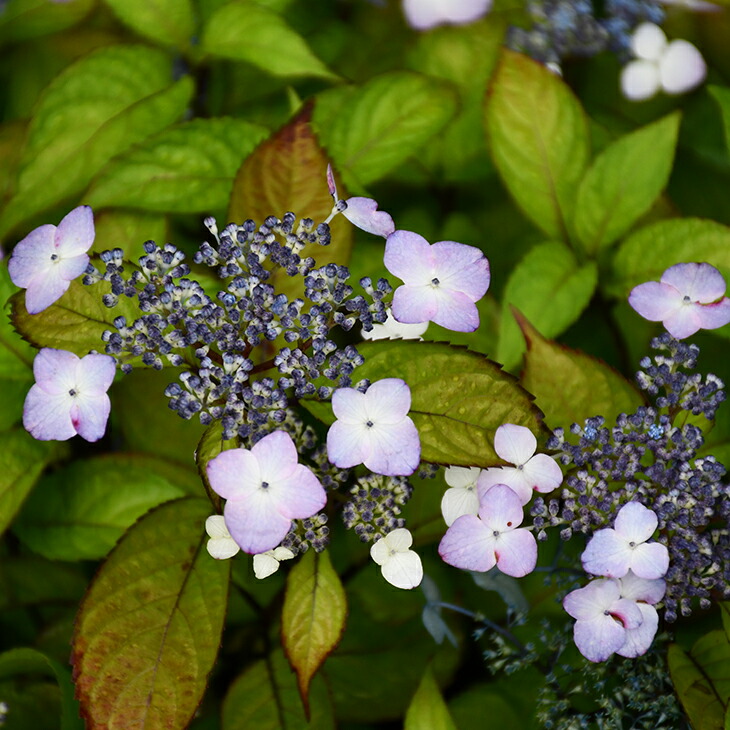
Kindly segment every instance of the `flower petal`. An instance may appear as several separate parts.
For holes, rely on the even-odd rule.
[[[207,541],[206,548],[211,557],[221,560],[225,559],[229,559],[236,555],[241,549],[229,535],[228,537],[218,537],[212,538]]]
[[[462,292],[475,303],[485,295],[490,283],[490,270],[488,261],[482,251],[475,247],[451,241],[441,241],[433,244],[431,248],[432,255],[435,266],[435,274],[445,288]]]
[[[372,446],[371,439],[368,434],[368,428],[363,424],[351,425],[338,419],[330,428],[327,434],[327,453],[329,461],[341,468],[349,468],[363,462],[370,457]]]
[[[353,388],[339,388],[334,391],[331,401],[334,415],[340,421],[346,424],[363,424],[367,421],[368,413],[366,404],[367,400],[365,394]]]
[[[278,571],[280,565],[279,560],[272,555],[272,551],[269,551],[253,555],[253,566],[255,577],[258,579],[264,579]]]
[[[683,339],[696,333],[701,327],[700,313],[706,305],[702,305],[694,303],[684,304],[678,309],[664,319],[663,323],[666,330],[676,339]]]
[[[666,36],[660,27],[654,23],[644,22],[637,26],[634,31],[631,38],[630,43],[631,50],[637,58],[650,61],[658,61],[661,57],[667,46],[667,40]]]
[[[272,499],[280,514],[290,519],[306,519],[317,513],[325,506],[327,499],[326,493],[319,480],[309,468],[301,464],[296,464],[294,469],[287,478],[283,478],[271,483]]]
[[[398,552],[391,556],[381,567],[382,574],[386,581],[398,588],[408,590],[416,587],[421,583],[423,576],[423,569],[420,557],[416,552],[410,550],[403,552]]]
[[[645,654],[651,645],[658,628],[658,614],[656,610],[653,606],[638,602],[637,606],[642,615],[642,622],[638,627],[626,630],[626,635],[624,643],[620,648],[615,651],[620,655],[629,658],[634,658]]]
[[[436,307],[436,311],[430,318],[434,323],[447,329],[458,332],[473,332],[479,327],[480,321],[478,309],[470,297],[460,291],[454,291],[442,286],[438,286],[433,289]]]
[[[495,540],[492,531],[475,515],[465,515],[460,517],[449,527],[441,541],[438,550],[439,554],[446,563],[459,568],[481,572],[485,572],[496,565],[496,557],[494,551]]]
[[[667,573],[669,566],[669,556],[667,548],[663,544],[656,542],[644,543],[635,547],[631,560],[630,565],[631,570],[640,578],[649,580],[661,578]]]
[[[102,438],[106,430],[106,426],[111,408],[110,398],[105,392],[98,395],[81,393],[74,400],[74,407],[71,412],[72,423],[77,433],[89,442],[95,442]]]
[[[77,385],[84,394],[100,395],[106,393],[113,382],[116,372],[116,363],[113,357],[101,354],[92,353],[85,356],[77,363],[76,370]]]
[[[654,512],[638,502],[629,502],[620,509],[615,519],[614,528],[617,533],[628,542],[643,543],[651,537],[657,528],[658,518]]]
[[[406,528],[397,528],[387,534],[384,539],[387,541],[388,548],[397,552],[409,550],[413,542],[412,534]]]
[[[56,254],[55,239],[56,226],[45,224],[32,231],[16,245],[8,262],[8,272],[14,284],[19,287],[26,288],[34,278],[54,265],[51,256]]]
[[[647,320],[652,321],[662,321],[682,307],[682,295],[679,290],[670,284],[657,282],[647,282],[634,288],[629,295],[628,301],[631,307]]]
[[[415,286],[403,285],[396,289],[393,296],[392,309],[394,317],[400,322],[408,324],[414,324],[432,321],[438,310],[437,296],[434,288],[429,285]]]
[[[90,206],[79,206],[67,214],[58,225],[55,236],[55,240],[59,255],[63,258],[75,257],[86,253],[92,246],[95,236],[93,213]]]
[[[700,305],[694,310],[699,320],[701,329],[716,329],[730,323],[730,298],[725,297],[720,301],[709,304]]]
[[[494,438],[494,448],[499,457],[514,465],[523,465],[533,456],[537,447],[537,440],[533,433],[527,427],[511,424],[504,424],[497,428]]]
[[[77,370],[80,360],[75,354],[68,351],[49,348],[43,348],[36,354],[33,364],[33,371],[36,382],[42,390],[49,394],[58,395],[68,395],[69,390],[75,388],[77,384]]]
[[[398,378],[385,378],[372,383],[365,394],[367,415],[376,425],[400,423],[407,415],[411,406],[411,391],[406,382]]]
[[[583,656],[591,662],[603,662],[624,645],[626,637],[626,631],[620,622],[608,615],[604,615],[589,621],[580,620],[575,623],[573,633],[575,644]]]
[[[721,273],[714,267],[706,263],[696,263],[692,262],[677,264],[667,269],[662,275],[660,281],[676,288],[682,296],[689,296],[693,302],[699,302],[704,304],[713,302],[724,296],[726,289],[726,283]]]
[[[581,557],[583,568],[591,574],[616,578],[623,577],[628,572],[633,552],[629,546],[627,540],[612,529],[602,529],[594,533]]]
[[[63,277],[61,268],[54,264],[52,267],[38,275],[31,281],[26,290],[25,305],[29,314],[37,314],[43,311],[60,299],[70,286],[70,282]]]
[[[208,462],[206,469],[211,488],[218,494],[227,500],[244,498],[259,488],[261,483],[259,464],[257,459],[249,450],[238,448],[222,452]]]
[[[522,522],[524,518],[522,502],[519,496],[509,486],[498,484],[488,490],[480,500],[479,516],[486,526],[492,531],[497,531],[501,533],[517,528]]]
[[[362,463],[373,472],[380,474],[392,476],[406,476],[414,473],[420,462],[420,455],[421,451],[419,434],[412,420],[408,416],[397,424],[377,424],[369,430],[371,453],[363,459]]]
[[[478,467],[466,467],[450,466],[445,469],[444,477],[447,484],[451,487],[459,487],[463,488],[476,485],[478,479],[483,471]]]
[[[670,42],[659,63],[659,72],[661,86],[667,94],[681,94],[693,89],[704,81],[707,73],[707,67],[701,54],[695,46],[687,41],[679,39]]]
[[[582,588],[574,590],[566,595],[563,601],[563,607],[570,616],[581,621],[589,621],[600,616],[620,598],[620,589],[617,581],[609,579],[597,579]]]
[[[643,60],[635,60],[628,63],[622,70],[620,78],[620,84],[622,92],[627,99],[634,101],[641,101],[654,97],[661,87],[660,72],[655,62]]]
[[[208,517],[205,524],[205,530],[209,537],[214,538],[230,538],[230,534],[225,525],[225,518],[221,515],[216,514]]]
[[[461,516],[467,514],[477,515],[479,508],[479,499],[475,488],[454,487],[446,490],[442,498],[441,505],[442,514],[447,526],[451,526],[456,519]]]
[[[397,230],[387,237],[384,258],[384,263],[389,272],[406,283],[418,286],[428,284],[435,275],[431,251],[431,244],[423,237],[413,232],[401,230]],[[399,320],[404,321],[396,314]]]
[[[56,394],[48,394],[38,384],[34,384],[29,391],[24,404],[23,413],[23,424],[25,428],[35,439],[43,441],[52,440],[68,440],[77,434],[72,422],[70,412],[73,398],[66,393]]]
[[[233,538],[243,551],[251,554],[262,553],[272,549],[279,545],[291,527],[291,520],[280,514],[267,490],[259,489],[244,500],[228,500],[224,508],[224,514],[227,528]]]
[[[289,478],[298,464],[298,454],[294,443],[290,435],[286,431],[278,430],[268,434],[262,438],[252,447],[251,452],[256,458],[259,464],[260,476],[261,480],[273,485]]]
[[[524,465],[522,472],[525,478],[530,484],[533,490],[543,493],[547,493],[552,491],[562,484],[563,477],[562,470],[556,461],[551,457],[545,454],[537,454]]]
[[[666,590],[666,584],[664,580],[660,579],[649,580],[637,577],[631,570],[626,575],[619,580],[621,597],[631,600],[654,604],[662,599]]]
[[[523,528],[500,534],[495,543],[494,549],[499,570],[507,575],[517,578],[522,577],[532,572],[536,566],[537,556],[537,543],[532,533]]]
[[[369,233],[386,238],[395,231],[393,219],[387,212],[377,210],[379,204],[375,200],[363,197],[352,197],[347,200],[347,208],[342,213],[353,225]]]

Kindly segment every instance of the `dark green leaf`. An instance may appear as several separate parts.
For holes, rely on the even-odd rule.
[[[127,529],[144,513],[162,503],[183,496],[185,491],[170,481],[163,465],[159,471],[154,458],[127,454],[114,454],[75,462],[43,478],[31,495],[14,527],[15,532],[33,551],[50,559],[63,560],[103,559]]]
[[[8,0],[0,16],[0,44],[8,42],[17,42],[54,33],[74,25],[83,19],[92,10],[96,0],[74,0],[74,2],[56,2],[50,3],[46,0]]]
[[[195,30],[195,18],[192,0],[103,0],[121,21],[143,36],[156,42],[182,50],[188,50]]]
[[[512,270],[504,292],[500,328],[500,335],[496,358],[507,369],[511,369],[517,364],[525,348],[524,339],[512,313],[511,306],[518,308],[534,326],[547,337],[555,337],[576,321],[591,299],[597,283],[597,268],[594,261],[581,265],[571,250],[562,242],[547,242],[534,247]]]
[[[197,119],[166,130],[108,165],[94,183],[86,197],[86,202],[93,206],[122,206],[160,212],[210,212],[226,209],[236,173],[242,162],[266,136],[266,130],[261,126],[240,120],[222,118],[218,119]]]
[[[566,84],[543,65],[521,54],[504,50],[486,100],[486,128],[494,161],[510,193],[529,218],[551,238],[567,241],[569,236],[568,223],[572,218],[577,190],[589,157],[588,125],[583,109]]]
[[[599,155],[588,170],[580,184],[576,205],[574,229],[585,250],[592,254],[608,246],[628,231],[639,218],[648,211],[666,185],[672,168],[680,119],[679,113],[673,113],[616,141]]]
[[[131,727],[158,730],[186,727],[198,706],[219,647],[227,602],[230,562],[211,558],[205,548],[207,538],[203,524],[212,511],[208,500],[184,499],[166,504],[149,513],[128,532],[97,574],[83,603],[77,620],[72,657],[77,694],[90,727]]]

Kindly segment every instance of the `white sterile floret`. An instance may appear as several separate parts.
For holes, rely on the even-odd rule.
[[[392,315],[392,311],[388,308],[386,311],[387,315],[386,321],[382,324],[374,323],[371,330],[367,331],[363,330],[362,335],[363,339],[368,340],[398,339],[409,340],[423,340],[422,336],[429,326],[429,322],[411,324],[398,322]]]
[[[468,514],[476,515],[479,510],[479,499],[477,491],[477,481],[482,471],[479,467],[460,467],[452,466],[445,469],[445,481],[450,487],[443,495],[441,503],[441,511],[447,526],[451,526],[458,517]]]
[[[241,549],[231,536],[225,524],[225,518],[221,515],[213,515],[208,517],[205,524],[205,528],[209,538],[206,546],[209,553],[214,559],[229,559],[236,555]]]
[[[421,560],[417,553],[410,549],[413,540],[410,532],[404,528],[397,528],[373,544],[370,551],[372,559],[380,566],[383,578],[396,587],[403,589],[411,589],[418,586],[421,582],[423,577],[423,570]]]
[[[705,63],[700,53],[694,45],[684,40],[674,40],[668,43],[664,32],[654,23],[641,23],[635,30],[631,38],[630,47],[635,59],[626,65],[621,74],[621,90],[628,99],[636,101],[649,99],[661,90],[668,94],[679,94],[689,91],[697,86],[704,80],[707,71]]]
[[[280,562],[294,558],[295,554],[290,549],[279,546],[274,549],[253,556],[253,567],[255,575],[257,579],[263,579],[275,573],[279,568]]]

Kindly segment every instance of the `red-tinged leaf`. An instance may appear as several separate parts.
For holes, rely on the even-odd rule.
[[[240,223],[249,218],[260,224],[269,216],[274,215],[280,218],[288,211],[295,213],[299,219],[307,217],[318,223],[324,221],[331,212],[333,202],[328,190],[327,177],[328,158],[318,142],[310,126],[311,107],[306,107],[299,115],[262,144],[246,159],[236,175],[228,215],[228,220]],[[320,266],[332,262],[344,265],[348,263],[352,244],[353,232],[352,225],[340,214],[330,222],[331,242],[327,247],[310,244],[301,251],[301,257],[312,256]],[[281,272],[273,278],[277,290],[288,294],[298,292],[302,283]],[[340,196],[347,197],[341,182],[335,173]]]
[[[344,630],[347,610],[345,591],[337,574],[334,570],[328,552],[316,553],[312,550],[307,552],[289,574],[282,615],[282,642],[289,661],[297,674],[299,689],[303,701],[307,709],[309,687],[313,676],[336,646]]]
[[[527,351],[521,381],[524,387],[535,396],[537,405],[545,414],[545,421],[553,428],[559,426],[567,427],[574,423],[581,423],[584,419],[600,414],[609,421],[621,412],[630,413],[645,401],[633,384],[604,362],[579,351],[564,346],[543,337],[518,310],[512,309],[527,343]]]
[[[230,563],[212,559],[206,552],[204,522],[212,510],[208,500],[183,499],[168,503],[149,513],[131,528],[112,553],[95,578],[80,610],[73,643],[73,662],[77,692],[88,729],[124,728],[128,730],[177,730],[186,726],[198,706],[217,653],[226,610]]]

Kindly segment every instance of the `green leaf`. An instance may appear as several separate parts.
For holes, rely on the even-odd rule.
[[[726,702],[720,697],[714,684],[705,672],[706,668],[695,654],[695,648],[687,655],[677,644],[671,644],[668,650],[668,660],[670,675],[680,701],[692,724],[693,730],[717,730],[728,726],[725,723]],[[723,632],[712,632],[699,641],[706,639],[714,634],[722,634],[726,648],[728,644]],[[730,666],[730,655],[725,660],[726,666]],[[700,659],[704,658],[701,652]]]
[[[566,84],[543,65],[521,54],[505,49],[486,98],[485,124],[494,161],[508,190],[528,217],[551,238],[567,241],[569,237],[568,223],[572,218],[577,189],[589,157],[590,150],[587,120],[580,104]]]
[[[730,227],[708,220],[692,218],[684,218],[661,221],[641,228],[623,241],[617,251],[613,263],[611,292],[623,298],[638,284],[653,280],[658,281],[665,270],[674,264],[691,261],[701,261],[709,263],[718,268],[727,279],[730,274]]]
[[[730,89],[721,86],[709,85],[707,88],[711,95],[715,100],[720,109],[722,118],[726,145],[730,152]]]
[[[332,566],[328,551],[318,553],[309,549],[289,573],[282,612],[282,643],[289,661],[297,675],[298,688],[304,704],[308,708],[308,693],[312,678],[338,643],[344,630],[347,612],[345,592],[338,576]]]
[[[9,0],[0,14],[0,45],[9,42],[14,43],[54,33],[74,25],[84,19],[92,9],[95,4],[95,0],[74,0],[74,2],[58,2],[50,3],[46,0]]]
[[[333,208],[326,181],[327,156],[320,146],[310,126],[310,108],[305,108],[301,113],[257,148],[244,162],[236,175],[227,220],[242,222],[249,217],[260,225],[270,214],[281,218],[287,210],[294,212],[299,219],[309,217],[316,222],[325,221]],[[353,239],[353,226],[341,214],[330,222],[331,242],[326,248],[311,242],[300,253],[301,257],[312,256],[320,267],[331,261],[345,266],[349,260]],[[284,270],[275,271],[273,284],[278,292],[287,294],[291,298],[303,295],[303,283],[301,277],[289,277]],[[340,195],[346,196],[344,189],[339,191]]]
[[[241,120],[221,118],[217,119],[197,119],[164,131],[122,156],[115,159],[97,178],[85,198],[88,204],[95,207],[118,206],[137,208],[151,211],[184,213],[223,210],[227,206],[236,173],[242,162],[267,135],[264,127]]]
[[[33,551],[47,558],[59,560],[90,560],[103,558],[132,524],[146,512],[162,503],[184,496],[184,491],[169,481],[167,472],[157,469],[157,459],[129,454],[114,454],[73,462],[42,479],[27,501],[21,514],[14,527],[14,532]]]
[[[227,601],[230,561],[212,559],[206,550],[205,519],[212,513],[208,500],[184,499],[166,504],[149,513],[128,532],[98,572],[82,605],[77,619],[72,658],[77,694],[90,727],[131,727],[158,730],[186,727],[198,706],[219,647]]]
[[[680,120],[679,111],[622,137],[602,152],[587,171],[579,187],[576,206],[574,228],[586,251],[593,254],[608,246],[628,231],[639,218],[649,210],[667,183],[672,167]]]
[[[143,243],[149,240],[160,242],[168,240],[166,216],[139,211],[121,210],[108,210],[94,215],[95,239],[91,251],[95,253],[122,247],[132,259],[143,254]]]
[[[325,147],[348,184],[363,186],[378,180],[418,151],[428,140],[437,135],[456,112],[456,98],[450,84],[407,71],[395,71],[373,78],[361,87],[337,88],[320,95],[315,106],[313,123]]]
[[[191,0],[104,0],[105,3],[122,22],[144,37],[166,46],[170,46],[184,51],[188,49],[195,31],[195,19],[193,6]]]
[[[55,204],[75,197],[109,160],[149,136],[163,129],[180,117],[188,105],[193,89],[192,80],[187,76],[170,85],[172,75],[171,60],[165,53],[148,47],[118,45],[101,49],[81,58],[66,69],[47,87],[37,105],[29,130],[16,192],[0,216],[0,235],[4,235],[20,223]]]
[[[444,701],[430,666],[428,666],[424,674],[420,684],[408,708],[405,719],[404,730],[457,730],[456,726]]]
[[[553,428],[560,426],[569,427],[573,422],[582,423],[584,419],[598,415],[604,416],[609,423],[620,413],[632,413],[645,402],[638,390],[631,383],[605,363],[584,353],[546,339],[518,312],[514,312],[527,342],[527,351],[522,379],[523,386],[534,394],[537,404],[545,414],[545,421]]]
[[[525,348],[524,339],[511,311],[511,306],[518,308],[531,323],[547,337],[556,337],[575,322],[589,303],[596,286],[598,274],[595,261],[581,265],[569,247],[560,242],[546,242],[531,249],[512,271],[508,280],[503,297],[499,342],[495,358],[507,369],[511,369],[518,363]]]
[[[0,610],[6,611],[26,607],[40,608],[52,605],[75,605],[81,600],[87,588],[88,578],[78,566],[62,564],[31,555],[4,557],[0,565]]]
[[[321,677],[315,677],[312,683],[309,698],[310,714],[306,716],[295,678],[282,651],[277,649],[266,659],[255,662],[234,680],[224,700],[222,708],[222,730],[299,730],[306,727],[315,730],[329,730],[335,727],[334,715],[326,684]]]
[[[503,464],[493,448],[494,432],[505,422],[529,427],[534,433],[541,429],[541,414],[532,402],[532,398],[512,376],[502,371],[499,365],[479,354],[462,347],[439,343],[403,341],[375,341],[357,345],[366,362],[355,370],[354,379],[366,378],[373,382],[382,378],[395,377],[403,379],[410,386],[412,402],[409,414],[419,431],[423,461],[452,465],[488,467]],[[330,404],[303,400],[301,404],[326,423],[333,423],[334,417]]]
[[[285,23],[279,14],[251,0],[232,0],[214,13],[205,26],[202,37],[202,50],[212,56],[247,62],[275,76],[290,77],[316,77],[333,80],[338,78],[311,50],[304,39]]]
[[[22,427],[8,431],[3,431],[1,435],[3,447],[0,451],[0,535],[4,532],[13,519],[48,463],[56,454],[58,448],[56,444],[34,440]]]
[[[103,304],[102,297],[111,290],[110,283],[102,281],[87,287],[78,279],[71,282],[69,289],[59,300],[43,311],[34,315],[28,314],[25,304],[25,292],[19,292],[11,298],[12,310],[11,319],[14,326],[23,338],[37,348],[47,347],[68,350],[82,357],[92,350],[103,352],[105,346],[101,336],[105,330],[116,331],[113,322],[117,316],[124,315],[130,323],[141,315],[133,299],[122,297],[114,308],[108,308]]]
[[[18,675],[33,674],[49,675],[57,681],[61,695],[61,713],[60,724],[61,730],[83,730],[85,726],[79,715],[79,707],[74,695],[74,687],[69,670],[58,662],[35,649],[27,648],[18,648],[7,651],[0,655],[0,680]]]

